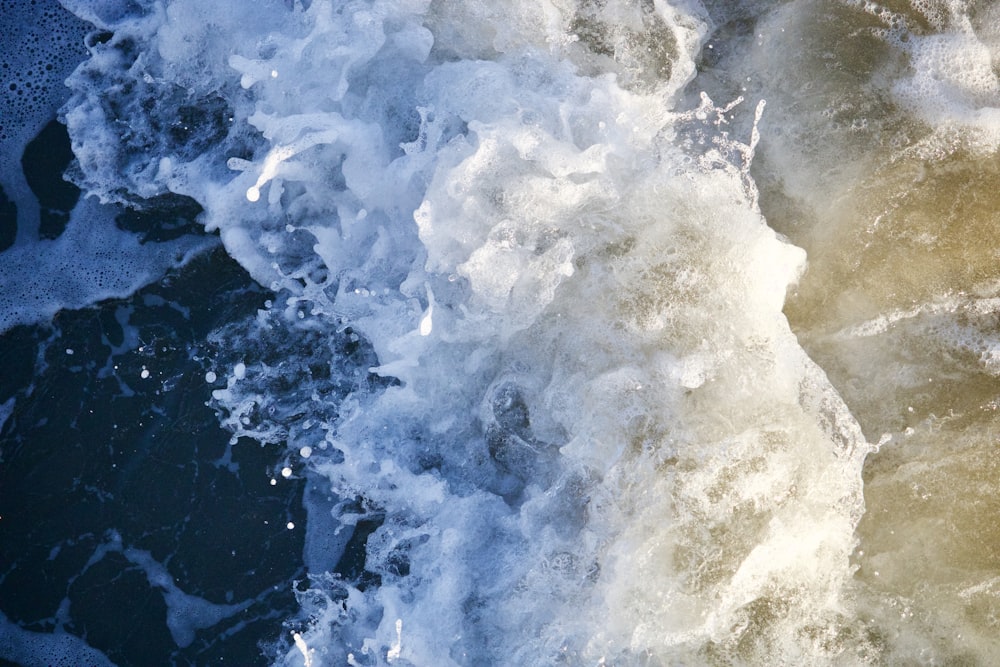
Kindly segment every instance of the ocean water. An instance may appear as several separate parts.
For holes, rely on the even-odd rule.
[[[468,665],[993,665],[1000,657],[1000,457],[995,426],[1000,398],[1000,166],[1000,4],[970,0],[548,0],[360,0],[352,1],[43,0],[3,2],[0,217],[0,664]]]

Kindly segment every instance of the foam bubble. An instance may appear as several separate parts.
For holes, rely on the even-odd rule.
[[[122,28],[71,83],[78,91],[67,114],[81,160],[81,183],[110,199],[177,191],[198,200],[229,252],[279,297],[254,317],[218,334],[233,378],[212,397],[232,434],[288,447],[281,478],[293,477],[292,462],[308,453],[306,557],[312,589],[301,597],[306,626],[281,660],[297,665],[314,654],[339,664],[363,653],[430,665],[449,655],[469,664],[628,661],[637,654],[665,662],[695,661],[717,643],[734,650],[761,636],[768,647],[746,659],[805,654],[813,627],[836,629],[861,505],[860,462],[867,448],[860,432],[824,376],[801,351],[781,312],[785,291],[803,272],[804,253],[776,236],[760,216],[748,167],[757,146],[756,124],[737,140],[724,126],[733,108],[702,97],[690,113],[672,106],[691,75],[706,25],[697,8],[611,2],[600,6],[386,2],[339,7],[321,0],[285,12],[176,0],[166,14]],[[179,101],[198,106],[211,100],[207,134],[161,135]],[[111,99],[139,116],[125,137],[85,73],[123,83]],[[335,569],[350,538],[366,536],[363,567],[381,582],[365,586]],[[786,605],[755,625],[749,620],[761,604]],[[126,36],[145,44],[142,63],[126,51]],[[99,160],[108,146],[118,146],[113,165]]]
[[[0,187],[17,208],[17,243],[31,242],[38,238],[40,206],[22,173],[20,160],[26,146],[55,116],[58,108],[69,95],[62,82],[87,54],[84,45],[84,36],[91,27],[68,11],[55,0],[40,0],[30,3],[17,0],[4,0],[0,5],[0,12],[4,17],[4,26],[0,33],[0,84],[4,88],[0,100]]]
[[[48,633],[28,631],[20,627],[0,612],[0,658],[25,667],[75,667],[81,665],[97,667],[113,667],[114,663],[101,652],[88,645],[83,639],[64,632]]]
[[[924,36],[914,36],[901,45],[910,55],[911,75],[897,82],[893,89],[897,99],[931,124],[955,122],[991,130],[1000,139],[1000,112],[995,111],[1000,105],[1000,83],[994,70],[994,52],[978,38],[966,21],[962,28]]]
[[[193,256],[215,245],[215,239],[186,237],[160,244],[142,244],[134,234],[122,231],[115,226],[114,217],[117,211],[103,207],[91,197],[80,201],[72,212],[66,230],[56,239],[20,244],[4,252],[0,268],[0,332],[17,325],[45,321],[62,308],[79,308],[103,299],[123,297],[163,275],[168,269],[181,265]]]

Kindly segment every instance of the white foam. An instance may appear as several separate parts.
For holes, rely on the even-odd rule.
[[[123,22],[134,17],[141,12],[141,6],[134,0],[59,0],[60,4],[77,16],[99,28],[108,29],[113,29]]]
[[[28,631],[18,626],[0,612],[0,658],[23,667],[76,667],[84,665],[95,667],[114,667],[114,663],[101,652],[88,645],[82,638],[63,632],[45,633]]]
[[[246,601],[236,604],[220,604],[212,603],[200,597],[185,593],[176,584],[174,578],[164,565],[155,560],[149,552],[133,548],[124,548],[121,552],[124,557],[143,570],[151,586],[161,590],[167,609],[167,626],[176,645],[181,648],[187,647],[194,641],[197,631],[209,628],[249,607],[252,601]]]
[[[738,138],[724,127],[732,108],[702,96],[695,110],[674,109],[707,28],[698,8],[656,1],[643,12],[613,1],[603,9],[512,1],[502,5],[381,1],[341,6],[319,0],[284,14],[217,3],[175,0],[165,14],[118,32],[144,41],[144,66],[158,89],[182,88],[222,96],[232,119],[223,138],[194,152],[136,145],[125,176],[95,161],[115,127],[98,109],[92,89],[70,111],[86,180],[113,198],[111,186],[135,193],[173,191],[197,199],[231,255],[280,297],[225,341],[234,352],[265,335],[286,357],[275,364],[240,354],[225,387],[212,394],[233,434],[288,446],[279,476],[308,479],[305,555],[314,589],[300,597],[307,622],[279,663],[529,664],[627,662],[642,654],[664,662],[695,661],[707,645],[738,646],[752,604],[778,598],[788,611],[757,630],[773,641],[770,657],[804,655],[813,649],[803,637],[851,605],[841,594],[850,577],[853,528],[861,512],[860,465],[868,446],[825,377],[801,351],[781,312],[786,290],[802,273],[805,254],[770,231],[757,208],[749,167],[759,136],[755,122]],[[349,327],[372,346],[385,387],[345,373],[333,391],[313,359]],[[364,566],[382,582],[365,588],[317,570],[334,568],[351,529],[364,521],[377,526],[367,540]],[[165,103],[149,111],[165,124],[173,107]],[[336,374],[339,359],[319,357]]]
[[[1000,83],[995,72],[993,51],[974,33],[966,18],[961,24],[945,32],[911,37],[902,45],[909,54],[911,75],[895,84],[893,91],[898,100],[931,125],[954,124],[976,127],[989,131],[994,136],[994,145],[1000,141]]]
[[[65,230],[57,239],[18,244],[4,252],[0,264],[0,333],[18,324],[30,324],[47,320],[61,309],[79,308],[104,299],[125,297],[164,274],[168,269],[182,265],[193,256],[215,245],[217,241],[210,237],[184,237],[170,242],[142,244],[136,235],[116,229],[113,217],[116,211],[103,207],[91,198],[84,198],[73,210]]]
[[[17,243],[27,243],[38,239],[39,205],[24,176],[20,163],[25,147],[55,116],[58,108],[69,95],[62,82],[86,55],[82,39],[91,27],[63,8],[57,0],[39,0],[30,3],[17,0],[4,0],[0,5],[0,14],[4,16],[3,27],[0,31],[0,58],[3,62],[3,79],[5,88],[0,98],[0,186],[17,207]]]

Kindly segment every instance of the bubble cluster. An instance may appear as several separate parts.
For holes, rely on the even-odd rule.
[[[63,308],[78,308],[106,298],[126,296],[198,252],[215,244],[211,237],[186,237],[160,244],[142,244],[134,234],[121,231],[115,224],[115,210],[101,206],[95,199],[85,199],[73,210],[65,231],[57,239],[17,245],[5,251],[0,266],[0,332],[18,324],[27,324],[45,320]]]
[[[113,663],[104,654],[88,645],[84,640],[69,633],[56,633],[34,632],[25,630],[0,613],[0,658],[11,661],[15,664],[32,665],[46,665],[50,667],[77,667],[81,665],[96,667],[112,667]]]
[[[0,80],[4,92],[0,99],[0,146],[6,151],[6,141],[15,142],[24,131],[20,126],[24,124],[37,125],[39,117],[46,123],[58,104],[69,95],[62,82],[87,54],[83,38],[90,26],[73,14],[65,10],[57,0],[1,0],[0,13],[4,18],[4,29],[0,34]]]
[[[172,192],[194,198],[232,256],[277,296],[254,317],[218,331],[213,405],[232,436],[285,447],[269,473],[271,483],[306,479],[308,590],[301,593],[300,639],[335,664],[354,662],[357,654],[431,664],[446,655],[469,664],[630,663],[637,654],[662,662],[695,662],[707,644],[739,648],[750,635],[763,635],[773,659],[784,641],[805,652],[812,628],[839,613],[859,507],[862,436],[825,378],[801,351],[781,312],[785,291],[803,270],[804,256],[762,223],[750,177],[762,105],[742,144],[724,128],[730,108],[705,101],[692,116],[674,108],[708,26],[698,12],[660,3],[412,2],[254,4],[173,0],[161,14],[118,25],[70,81],[75,93],[65,113],[80,164],[79,183],[109,200],[124,201]],[[700,143],[673,142],[679,131],[701,122]],[[785,605],[750,631],[749,619],[770,605]],[[301,650],[272,657],[299,665]],[[189,106],[192,123],[175,126]]]
[[[20,239],[34,239],[39,226],[38,205],[21,172],[20,160],[25,147],[55,115],[58,108],[69,97],[63,81],[85,56],[84,37],[90,26],[61,6],[57,0],[3,0],[0,4],[0,14],[3,18],[3,29],[0,33],[0,186],[16,207],[16,223]],[[4,228],[9,229],[11,224],[5,221]]]

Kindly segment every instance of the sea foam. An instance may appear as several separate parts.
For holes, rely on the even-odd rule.
[[[119,19],[74,76],[65,115],[80,166],[77,182],[103,201],[129,203],[170,192],[192,198],[205,209],[201,219],[251,275],[278,295],[257,317],[219,332],[226,360],[213,370],[226,381],[213,395],[222,423],[238,435],[288,445],[279,467],[307,479],[309,588],[300,594],[302,613],[272,657],[278,664],[638,664],[709,659],[766,662],[779,655],[805,663],[835,660],[844,647],[822,639],[854,623],[844,591],[862,505],[860,466],[869,445],[821,370],[802,352],[781,311],[786,291],[802,274],[805,254],[770,230],[760,213],[750,172],[762,105],[743,136],[726,126],[734,107],[705,97],[685,109],[679,102],[709,28],[705,11],[694,3],[584,4],[405,2],[215,3],[178,0]],[[363,562],[349,561],[347,541],[364,538]]]

